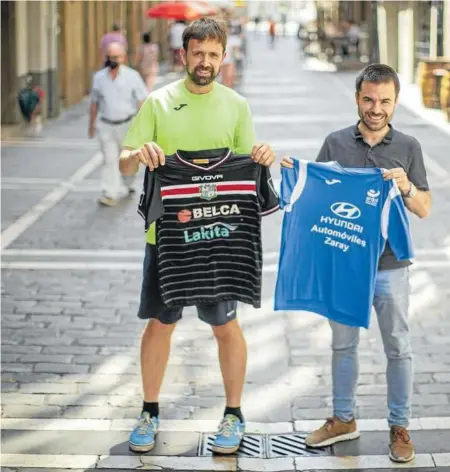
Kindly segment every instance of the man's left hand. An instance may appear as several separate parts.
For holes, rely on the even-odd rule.
[[[264,166],[268,167],[275,161],[276,155],[270,145],[266,144],[257,144],[253,146],[253,147],[250,155],[254,162]]]
[[[409,192],[410,188],[410,182],[408,178],[406,173],[403,168],[394,168],[384,172],[383,175],[384,180],[390,180],[394,179],[396,182],[399,189],[401,193],[405,194]]]

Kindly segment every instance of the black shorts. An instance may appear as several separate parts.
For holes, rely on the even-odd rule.
[[[156,319],[165,324],[172,324],[181,319],[182,315],[183,307],[167,307],[162,301],[159,288],[156,262],[157,254],[155,245],[146,244],[143,271],[143,280],[142,284],[140,305],[138,313],[138,317],[142,319]],[[203,321],[211,325],[216,326],[223,325],[236,318],[237,305],[237,301],[222,301],[214,304],[202,304],[197,306],[198,317]]]

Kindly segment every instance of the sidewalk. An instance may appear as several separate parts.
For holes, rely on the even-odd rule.
[[[136,213],[136,200],[130,199],[113,208],[99,208],[95,202],[98,192],[100,159],[96,142],[87,140],[87,103],[68,110],[61,119],[47,125],[40,140],[2,142],[2,392],[2,468],[8,472],[106,469],[111,470],[212,470],[275,471],[351,469],[396,469],[387,457],[385,361],[375,320],[370,330],[361,332],[358,415],[363,433],[359,440],[316,452],[304,448],[304,435],[331,413],[330,334],[327,322],[314,314],[273,312],[273,288],[275,283],[282,213],[265,218],[263,226],[264,252],[263,308],[240,307],[239,315],[249,346],[249,365],[242,408],[249,424],[246,444],[238,457],[212,458],[207,445],[223,411],[224,402],[215,344],[209,327],[197,320],[193,310],[187,309],[174,335],[173,347],[161,399],[162,430],[155,450],[140,457],[127,451],[128,433],[140,410],[141,398],[138,349],[143,323],[136,318],[144,245],[143,222]],[[450,278],[450,190],[449,135],[400,105],[393,125],[417,137],[424,148],[434,204],[432,215],[425,221],[410,218],[418,261],[412,268],[411,333],[416,358],[412,434],[419,455],[407,470],[450,472],[450,340],[449,333]],[[356,121],[352,73],[334,73],[312,70],[299,56],[294,38],[280,38],[274,50],[266,49],[264,38],[251,40],[251,62],[241,89],[253,110],[259,140],[272,143],[280,156],[287,154],[313,160],[328,132]],[[273,167],[274,181],[279,182],[279,168]]]

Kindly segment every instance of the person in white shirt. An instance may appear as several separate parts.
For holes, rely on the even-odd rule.
[[[119,157],[123,140],[133,118],[136,114],[148,94],[145,83],[138,72],[124,64],[126,53],[125,48],[119,43],[110,43],[106,51],[106,67],[94,74],[91,95],[89,127],[89,138],[93,138],[97,135],[104,158],[101,179],[101,185],[102,195],[98,202],[105,206],[115,206],[119,199],[134,193],[133,184],[134,177],[122,177],[119,168]]]
[[[179,20],[172,24],[169,31],[169,46],[171,50],[172,56],[172,63],[171,65],[172,71],[178,71],[182,69],[181,56],[181,50],[183,47],[183,43],[182,36],[185,29],[186,25],[184,21]]]
[[[240,34],[240,30],[234,27],[233,23],[229,23],[228,28],[228,36],[226,50],[226,55],[222,63],[221,72],[222,80],[222,84],[230,88],[234,88],[236,76],[236,60],[241,53],[242,41]]]

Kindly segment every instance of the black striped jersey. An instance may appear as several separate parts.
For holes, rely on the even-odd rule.
[[[168,306],[184,306],[215,303],[224,300],[236,300],[259,307],[261,296],[262,262],[261,217],[278,210],[278,196],[273,187],[269,169],[253,162],[249,155],[234,155],[228,148],[195,152],[179,151],[174,155],[166,157],[166,164],[157,168],[152,172],[146,170],[138,211],[145,220],[146,232],[152,222],[156,221],[157,268],[162,302]]]

